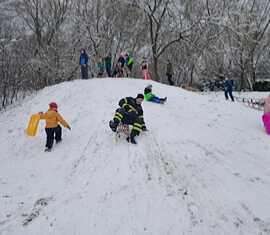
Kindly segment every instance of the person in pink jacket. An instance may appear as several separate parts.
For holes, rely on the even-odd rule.
[[[263,99],[264,110],[264,114],[263,114],[262,118],[266,132],[270,135],[270,94],[267,98]]]
[[[142,63],[141,64],[141,68],[143,76],[143,79],[146,80],[152,80],[151,75],[148,69],[148,63],[146,59],[147,58],[144,58]]]
[[[265,101],[263,102],[264,104],[264,114],[270,113],[270,95],[262,101]]]

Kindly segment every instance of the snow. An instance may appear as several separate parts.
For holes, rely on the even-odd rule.
[[[169,101],[164,105],[143,102],[145,120],[149,131],[141,134],[137,139],[138,145],[129,144],[122,138],[117,140],[108,125],[121,98],[127,96],[136,96],[150,82],[137,79],[107,79],[77,80],[42,89],[37,95],[28,97],[21,105],[0,113],[0,161],[0,235],[26,235],[93,234],[97,235],[114,234],[143,234],[164,235],[193,234],[204,235],[241,234],[245,235],[270,234],[270,137],[265,134],[261,120],[262,113],[244,106],[240,103],[226,102],[223,96],[193,93],[176,87],[170,87],[152,81],[154,93],[162,97],[167,96]],[[30,115],[40,111],[46,111],[48,103],[55,100],[59,106],[59,111],[71,126],[72,130],[63,129],[63,142],[55,147],[51,153],[43,153],[45,141],[44,121],[41,122],[37,137],[31,138],[26,136],[25,131]]]

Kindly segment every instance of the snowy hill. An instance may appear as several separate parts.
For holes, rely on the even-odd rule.
[[[46,88],[17,107],[0,114],[0,235],[82,235],[86,234],[103,235],[115,234],[119,235],[140,234],[166,235],[193,234],[203,235],[260,234],[270,234],[270,137],[265,134],[261,121],[261,113],[243,106],[238,103],[225,102],[223,98],[197,94],[153,82],[153,92],[161,96],[168,96],[168,104],[162,105],[143,102],[146,124],[149,131],[137,137],[138,145],[130,145],[123,139],[116,140],[108,125],[120,98],[127,96],[136,96],[150,82],[134,79],[95,79],[69,82]],[[59,105],[59,111],[70,124],[72,130],[63,129],[63,142],[50,153],[43,153],[45,142],[44,122],[41,122],[38,134],[35,138],[28,138],[24,132],[31,114],[46,110],[50,101],[56,101]]]

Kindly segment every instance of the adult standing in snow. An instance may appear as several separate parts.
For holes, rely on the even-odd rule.
[[[264,123],[265,129],[268,135],[269,134],[270,136],[270,94],[267,98],[263,99],[263,103],[262,103],[264,106],[264,113],[262,117],[263,123]]]
[[[111,69],[112,65],[112,58],[111,53],[107,53],[109,54],[104,58],[106,72],[107,72],[108,77],[111,77],[112,75]]]
[[[173,67],[171,62],[170,61],[169,59],[167,63],[166,74],[167,78],[170,85],[174,85],[174,81],[172,80],[173,74]]]
[[[102,57],[98,56],[97,59],[98,57],[97,62],[97,66],[98,72],[97,77],[102,77],[104,72],[104,61]]]
[[[136,98],[130,97],[122,98],[119,102],[119,106],[121,107],[117,109],[115,113],[114,118],[109,123],[109,125],[113,132],[116,132],[117,128],[117,127],[120,123],[128,125],[132,125],[132,129],[130,135],[127,139],[129,141],[133,144],[137,144],[136,140],[135,142],[135,137],[139,135],[142,130],[146,132],[146,128],[143,116],[143,110],[141,105],[144,99],[144,95],[142,94],[138,94]]]
[[[234,98],[232,93],[233,89],[234,81],[232,79],[228,79],[226,76],[224,84],[225,92],[225,97],[227,101],[229,99],[229,95],[232,102],[233,100],[234,102]]]
[[[117,63],[118,64],[120,64],[122,69],[123,69],[126,61],[126,57],[125,59],[126,53],[124,52],[122,52],[119,57]]]
[[[119,78],[124,76],[123,68],[122,67],[120,62],[118,62],[114,67],[113,71],[112,76],[115,77]]]
[[[84,48],[83,50],[82,48],[80,56],[79,63],[81,67],[81,75],[82,79],[88,79],[88,61],[89,59],[87,54]]]
[[[114,67],[113,73],[113,77],[123,77],[124,75],[124,68],[126,60],[125,55],[126,57],[126,53],[125,52],[121,52],[116,64]]]
[[[40,119],[45,119],[46,121],[45,131],[47,136],[46,141],[46,147],[45,151],[51,151],[51,150],[53,146],[54,138],[56,141],[56,143],[58,143],[62,141],[62,129],[59,123],[70,130],[71,129],[69,125],[63,118],[59,113],[57,109],[59,108],[55,102],[51,102],[49,105],[49,110],[45,113],[41,112],[39,113],[40,117]]]

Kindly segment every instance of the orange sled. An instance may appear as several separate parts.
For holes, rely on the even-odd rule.
[[[32,115],[29,121],[27,129],[27,135],[30,136],[35,136],[37,132],[39,122],[40,118],[40,115],[39,114],[36,114]]]

